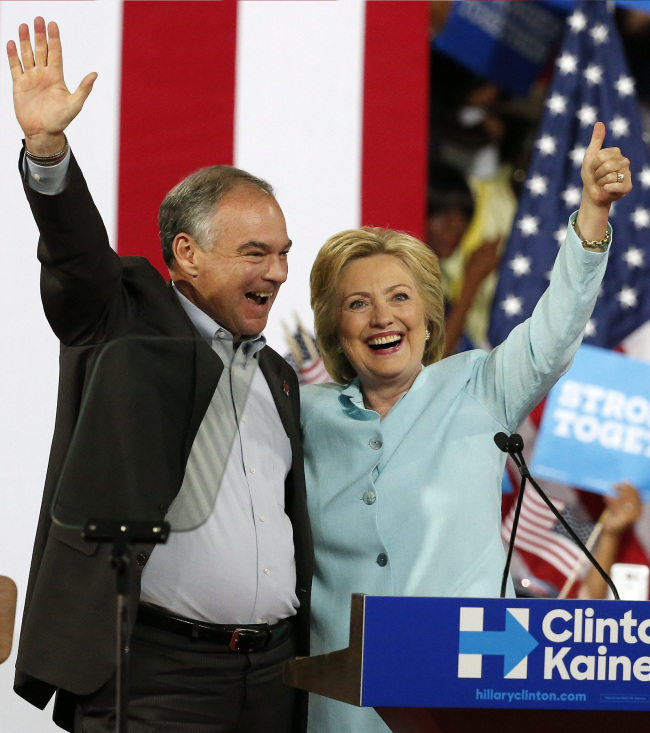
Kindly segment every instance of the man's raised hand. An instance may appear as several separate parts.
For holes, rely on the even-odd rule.
[[[61,43],[57,24],[51,21],[46,29],[44,19],[38,16],[34,22],[34,46],[32,47],[27,23],[19,26],[20,57],[14,41],[8,41],[7,51],[13,83],[13,94],[16,117],[24,133],[27,149],[37,155],[49,155],[60,151],[65,143],[63,132],[80,111],[93,86],[97,74],[93,72],[85,76],[74,93],[70,93],[64,82]]]

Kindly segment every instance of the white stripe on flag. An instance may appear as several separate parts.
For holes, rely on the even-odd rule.
[[[2,512],[0,518],[0,573],[14,579],[18,587],[18,604],[12,656],[0,669],[0,733],[26,729],[34,733],[54,729],[49,715],[27,705],[12,692],[12,677],[33,542],[54,423],[57,390],[58,342],[44,317],[39,292],[39,265],[36,258],[37,232],[18,177],[17,164],[22,135],[13,112],[11,82],[5,51],[8,39],[18,40],[18,25],[27,21],[33,34],[33,18],[43,13],[46,21],[57,20],[62,34],[66,82],[72,91],[89,71],[98,71],[99,77],[84,110],[68,129],[69,140],[80,161],[113,241],[116,227],[117,161],[121,40],[121,1],[99,0],[93,2],[0,2],[0,42],[3,61],[0,65],[0,178],[4,278],[0,308],[0,330],[3,342],[3,370],[0,385],[0,462],[2,466]]]
[[[309,307],[308,273],[317,251],[327,238],[339,230],[356,227],[360,225],[361,138],[363,87],[364,3],[359,0],[340,0],[336,2],[310,2],[242,0],[239,5],[238,25],[235,124],[235,165],[268,179],[275,188],[287,220],[289,237],[295,242],[290,257],[290,274],[275,303],[265,333],[270,345],[282,352],[286,349],[280,321],[291,321],[293,310],[298,310],[307,327],[311,329],[311,311]]]

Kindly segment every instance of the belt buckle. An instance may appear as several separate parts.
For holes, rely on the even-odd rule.
[[[267,632],[260,630],[241,628],[237,628],[233,633],[228,647],[233,651],[243,653],[249,653],[255,651],[257,645],[253,643],[259,639]]]

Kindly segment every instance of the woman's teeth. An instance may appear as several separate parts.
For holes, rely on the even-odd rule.
[[[389,336],[378,337],[372,339],[367,342],[369,347],[375,350],[380,350],[384,349],[391,348],[398,345],[402,341],[402,337],[398,335],[391,335]]]

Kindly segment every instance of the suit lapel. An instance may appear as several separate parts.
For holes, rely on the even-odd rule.
[[[298,397],[292,393],[297,387],[291,386],[287,380],[283,379],[281,372],[273,367],[274,365],[267,355],[267,346],[260,352],[259,361],[259,366],[267,382],[283,426],[287,435],[292,443],[300,438],[297,432],[297,427],[295,418],[293,412],[293,401]]]

